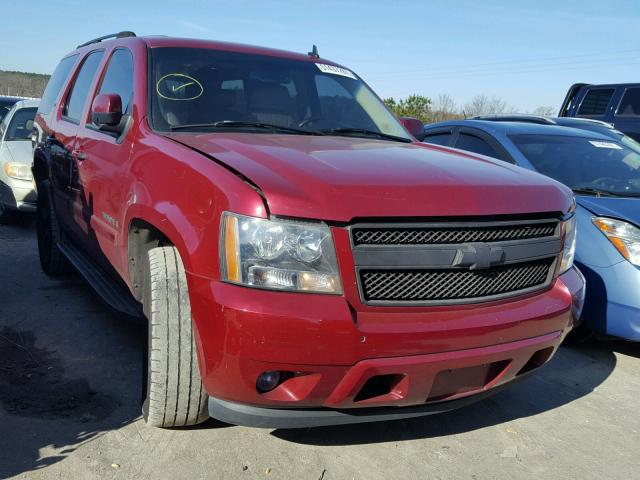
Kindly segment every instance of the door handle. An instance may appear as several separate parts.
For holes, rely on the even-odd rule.
[[[85,160],[86,158],[86,153],[85,153],[81,150],[77,149],[72,151],[72,155],[76,160],[81,161]]]

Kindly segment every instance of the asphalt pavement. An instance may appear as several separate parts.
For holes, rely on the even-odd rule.
[[[140,416],[142,346],[146,331],[111,314],[78,275],[53,279],[43,274],[39,267],[34,224],[0,228],[0,478],[59,479],[130,478],[187,479],[510,479],[545,478],[580,479],[639,479],[640,451],[640,344],[617,342],[594,342],[575,348],[562,347],[551,363],[528,379],[484,401],[454,412],[416,419],[349,426],[296,430],[254,429],[227,425],[211,420],[198,427],[167,430],[146,427]]]

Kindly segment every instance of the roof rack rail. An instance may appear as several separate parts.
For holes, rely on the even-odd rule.
[[[117,38],[136,37],[135,33],[131,31],[122,31],[117,33],[107,35],[96,38],[84,43],[77,46],[76,49],[78,49],[92,44],[101,42],[101,41],[113,38]]]
[[[490,115],[484,115],[472,117],[471,120],[480,120],[502,122],[519,122],[554,125],[557,123],[549,117],[531,114],[492,114]]]

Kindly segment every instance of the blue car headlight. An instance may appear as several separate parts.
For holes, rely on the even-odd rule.
[[[640,228],[626,221],[604,217],[593,217],[592,222],[607,238],[625,259],[637,266],[640,266]]]
[[[564,241],[563,246],[562,256],[559,273],[559,275],[569,270],[573,266],[576,246],[576,217],[573,213],[570,218],[562,222],[562,232]]]

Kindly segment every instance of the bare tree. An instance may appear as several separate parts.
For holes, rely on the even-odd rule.
[[[552,107],[548,106],[540,106],[538,107],[532,111],[532,114],[542,116],[554,116],[557,110]]]
[[[439,94],[432,103],[432,107],[431,118],[433,122],[437,122],[457,118],[460,116],[456,111],[456,103],[450,95],[446,94]]]
[[[463,113],[468,117],[482,115],[506,113],[512,113],[516,110],[504,100],[494,96],[490,98],[483,94],[475,96],[468,102],[464,105]]]

